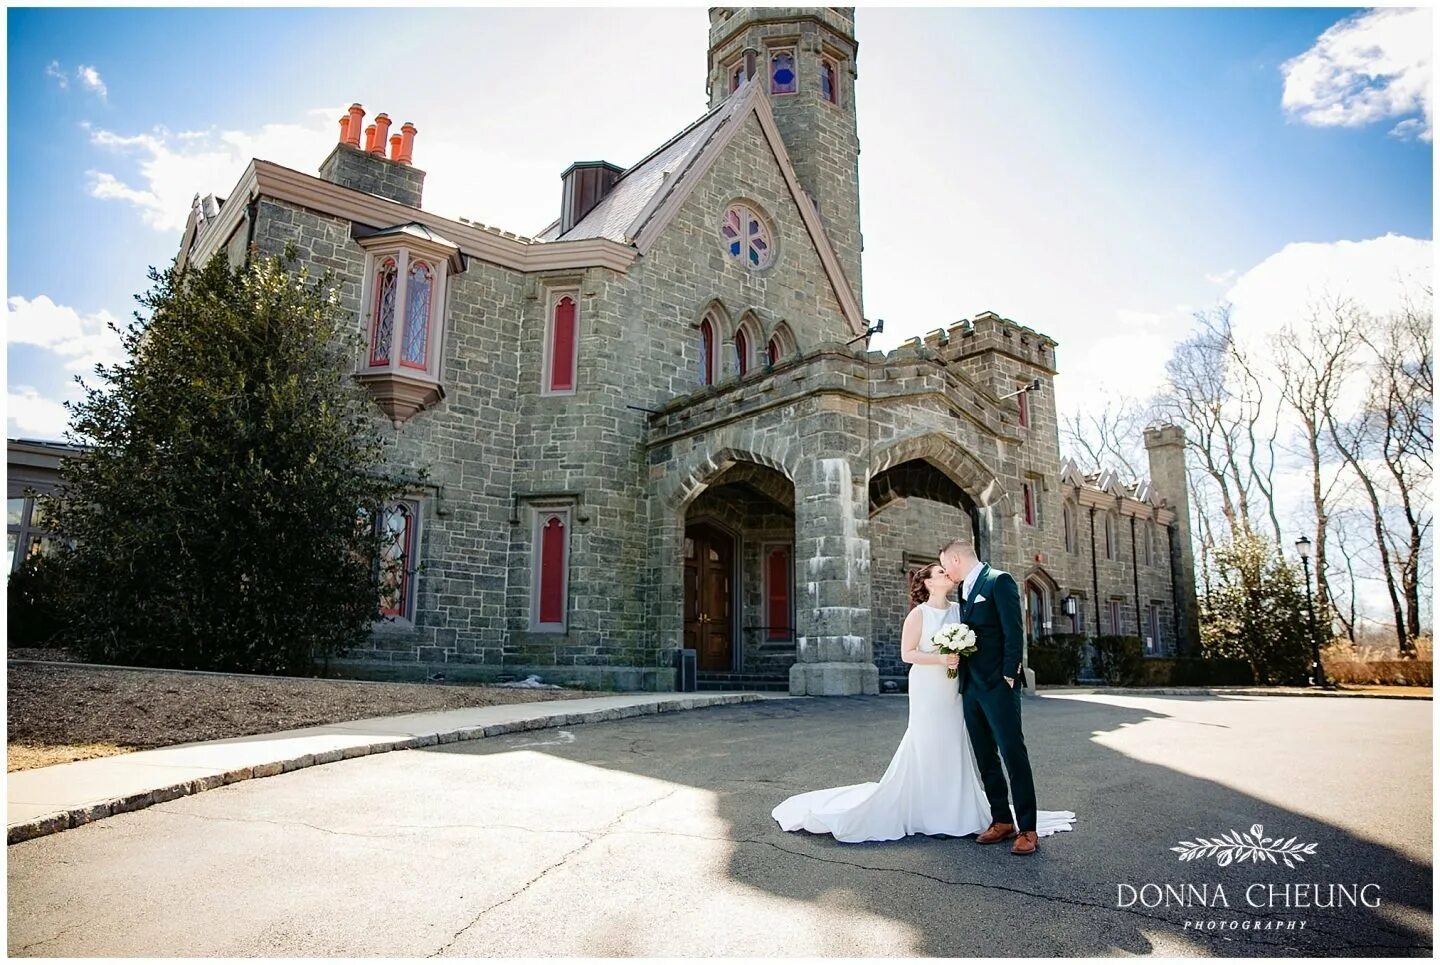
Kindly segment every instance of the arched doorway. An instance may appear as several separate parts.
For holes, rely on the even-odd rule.
[[[1025,582],[1025,632],[1027,641],[1032,644],[1038,641],[1041,636],[1049,633],[1049,614],[1045,589],[1036,580],[1030,579]]]

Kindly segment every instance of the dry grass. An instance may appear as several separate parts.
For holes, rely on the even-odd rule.
[[[1398,687],[1430,687],[1433,682],[1433,642],[1429,636],[1417,639],[1415,659],[1400,659],[1393,637],[1382,643],[1363,640],[1354,645],[1347,641],[1334,643],[1322,650],[1321,656],[1327,677],[1349,688],[1355,685],[1374,685]]]
[[[9,665],[7,676],[7,772],[167,745],[235,737],[405,713],[595,696],[594,691],[520,689],[438,684],[377,683],[299,678],[229,676],[74,666]]]

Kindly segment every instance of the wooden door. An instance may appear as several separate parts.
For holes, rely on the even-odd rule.
[[[729,536],[711,526],[697,525],[687,528],[685,536],[684,592],[685,648],[697,650],[697,670],[726,672],[732,670],[732,586],[735,542]]]

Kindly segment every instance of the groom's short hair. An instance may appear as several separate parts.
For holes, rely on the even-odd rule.
[[[941,555],[948,553],[954,553],[967,552],[978,557],[973,540],[965,537],[957,537],[946,544],[941,551]]]

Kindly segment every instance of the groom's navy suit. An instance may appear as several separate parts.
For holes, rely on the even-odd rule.
[[[977,649],[968,659],[959,679],[964,717],[994,821],[1015,824],[1019,832],[1036,830],[1037,810],[1033,778],[1021,728],[1020,667],[1022,659],[1023,631],[1018,584],[1010,574],[983,565],[961,607],[961,621],[970,626],[976,635]],[[1005,772],[1009,774],[1009,787],[1014,790],[1015,810],[1012,819]],[[1013,686],[1005,684],[1006,675],[1015,681]]]

